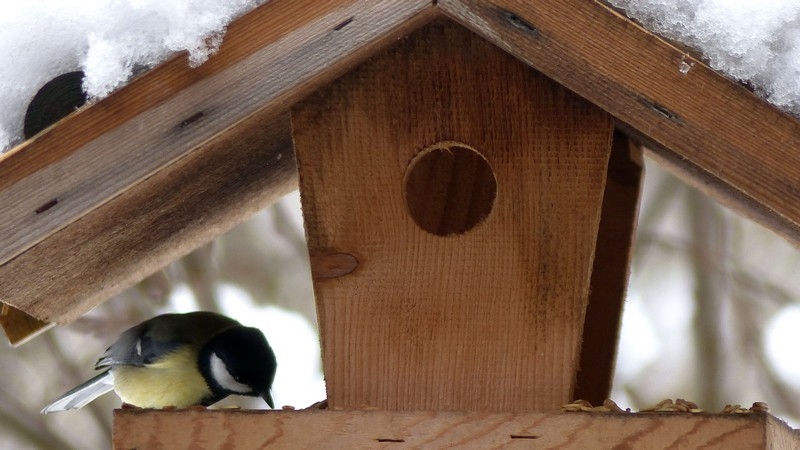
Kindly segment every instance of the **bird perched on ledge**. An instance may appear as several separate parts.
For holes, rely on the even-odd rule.
[[[194,312],[185,314],[164,314],[148,320],[123,332],[115,343],[110,346],[96,364],[96,369],[107,369],[100,374],[69,391],[41,411],[47,413],[80,408],[113,389],[124,403],[143,408],[187,407],[196,405],[209,406],[232,394],[262,397],[270,407],[275,407],[270,392],[277,366],[276,358],[263,333],[258,329],[243,326],[238,322],[225,316],[210,312]]]

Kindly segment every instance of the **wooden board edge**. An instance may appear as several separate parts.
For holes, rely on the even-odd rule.
[[[764,448],[780,450],[787,449],[795,449],[800,448],[800,430],[791,428],[784,420],[771,415],[769,415],[767,419],[766,438],[767,442]]]
[[[16,308],[4,303],[0,303],[0,327],[2,327],[9,342],[12,347],[17,347],[27,342],[33,338],[55,326],[55,324],[42,321],[35,318]]]
[[[381,448],[392,446],[407,448],[497,448],[519,445],[540,448],[596,448],[601,441],[604,448],[669,448],[673,446],[683,448],[767,448],[767,443],[780,444],[768,448],[786,449],[800,445],[800,437],[784,423],[765,413],[733,414],[615,413],[502,413],[423,411],[419,412],[302,410],[298,411],[214,410],[189,409],[169,411],[137,410],[115,410],[114,416],[113,448],[118,449],[196,448],[202,443],[205,449],[240,448]]]
[[[628,133],[644,145],[644,153],[648,158],[691,187],[696,189],[732,211],[765,227],[796,247],[800,247],[800,225],[775,212],[750,196],[734,188],[687,159],[649,139],[632,129],[628,129]]]

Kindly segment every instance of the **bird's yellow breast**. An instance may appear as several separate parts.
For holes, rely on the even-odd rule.
[[[197,364],[198,353],[186,348],[163,357],[157,362],[144,367],[126,366],[118,366],[114,368],[114,389],[123,402],[143,408],[161,408],[172,406],[179,408],[200,404],[202,400],[211,394],[210,390],[198,369]]]

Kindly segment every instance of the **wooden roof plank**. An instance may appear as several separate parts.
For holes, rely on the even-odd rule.
[[[0,266],[0,299],[44,321],[68,323],[98,304],[229,229],[297,187],[297,177],[288,114],[263,114],[254,115],[152,176],[109,201]]]
[[[600,1],[572,0],[544,0],[533,2],[514,0],[441,0],[438,5],[451,17],[570,89],[608,111],[629,128],[701,169],[692,173],[699,181],[727,186],[713,191],[745,211],[755,203],[763,205],[765,213],[754,216],[796,242],[800,240],[800,122],[758,98],[744,87],[720,75],[690,55],[644,29]]]
[[[320,3],[312,0],[273,0],[231,25],[221,48],[206,64],[192,70],[181,56],[148,73],[113,95],[79,112],[0,158],[0,263],[4,263],[54,232],[79,218],[266,105],[276,111],[296,101],[316,87],[329,81],[370,52],[371,46],[390,40],[431,4],[423,0],[343,0]]]

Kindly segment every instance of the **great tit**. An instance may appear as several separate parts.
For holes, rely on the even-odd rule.
[[[80,408],[113,389],[124,403],[144,408],[186,407],[196,405],[209,406],[232,394],[262,397],[270,407],[274,407],[270,391],[277,367],[276,358],[263,333],[255,328],[246,327],[234,320],[219,314],[201,311],[184,314],[164,314],[145,321],[123,332],[98,361],[95,368],[105,371],[71,390],[43,409],[41,413],[47,413]]]

